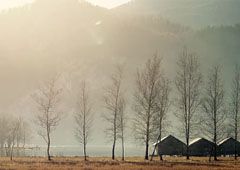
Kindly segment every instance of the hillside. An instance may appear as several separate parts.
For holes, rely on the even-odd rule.
[[[240,9],[239,11],[240,5],[240,0],[134,0],[130,2],[114,9],[117,12],[121,15],[127,14],[134,15],[159,15],[165,17],[171,21],[185,25],[196,28],[201,28],[205,27],[209,25],[215,26],[228,25],[233,25],[239,23]]]
[[[16,84],[9,82],[18,81],[20,86],[25,86],[24,83],[33,79],[33,82],[53,71],[61,70],[65,67],[74,63],[74,67],[81,68],[81,71],[87,69],[89,73],[98,68],[100,71],[102,66],[108,74],[107,67],[116,62],[123,62],[127,59],[133,63],[137,56],[146,58],[150,56],[162,46],[178,42],[182,32],[186,31],[182,27],[159,18],[143,18],[138,17],[130,18],[120,17],[112,15],[110,11],[102,8],[93,6],[85,2],[79,3],[75,0],[55,0],[50,3],[46,0],[39,0],[32,4],[27,6],[12,9],[0,15],[0,34],[2,41],[0,42],[1,64],[2,68],[10,71],[0,73],[2,78],[9,77],[4,83],[8,89],[8,84]],[[24,90],[19,90],[19,95],[24,94]],[[144,52],[136,49],[145,49]],[[17,89],[13,86],[13,91]],[[5,92],[4,88],[0,88]],[[147,47],[150,43],[152,45]]]

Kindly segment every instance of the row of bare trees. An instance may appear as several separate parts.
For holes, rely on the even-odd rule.
[[[124,140],[126,124],[126,113],[125,115],[126,102],[124,96],[124,91],[122,87],[123,71],[123,67],[118,65],[119,66],[116,66],[115,72],[112,74],[110,78],[111,82],[105,89],[104,101],[106,110],[106,113],[102,115],[106,122],[108,122],[108,126],[105,131],[108,137],[112,143],[112,158],[114,161],[115,157],[115,151],[117,139],[121,139],[122,151],[122,160],[124,160]]]
[[[136,140],[139,140],[145,144],[145,159],[149,159],[149,141],[157,142],[161,140],[163,130],[168,127],[169,122],[167,120],[169,107],[173,102],[176,109],[175,115],[179,120],[181,132],[185,138],[186,146],[186,158],[189,159],[189,141],[197,132],[213,141],[214,145],[212,152],[215,161],[217,158],[217,143],[222,139],[228,135],[226,130],[232,126],[230,135],[238,140],[239,127],[240,87],[240,71],[239,66],[236,66],[235,77],[234,75],[232,86],[231,100],[229,102],[230,108],[226,108],[226,102],[223,82],[222,77],[222,67],[218,65],[212,65],[206,78],[206,83],[204,83],[199,58],[195,53],[190,52],[185,48],[179,56],[177,62],[177,66],[176,75],[173,83],[175,86],[174,94],[173,96],[174,100],[170,101],[170,93],[171,91],[170,82],[164,74],[161,63],[162,59],[156,55],[147,61],[145,67],[137,72],[136,81],[136,90],[134,94],[134,108],[135,112],[133,126]],[[237,148],[235,143],[235,158],[237,158]],[[155,146],[152,155],[155,153],[156,145]],[[234,123],[228,123],[229,120]],[[162,161],[162,157],[160,154],[160,158]]]
[[[44,140],[47,146],[47,155],[49,162],[51,159],[51,151],[50,153],[51,145],[51,140],[53,131],[55,130],[64,116],[64,113],[59,109],[61,104],[61,100],[63,97],[63,89],[59,82],[60,76],[56,76],[51,79],[43,83],[40,87],[32,96],[32,97],[36,104],[37,108],[37,112],[35,122],[40,127],[38,133]],[[87,160],[87,145],[90,134],[93,119],[92,108],[92,104],[89,98],[89,91],[88,86],[84,80],[79,87],[79,92],[77,95],[77,106],[75,110],[74,117],[76,126],[75,131],[75,135],[77,139],[83,146],[83,152],[85,160]]]
[[[154,137],[157,141],[161,139],[167,112],[170,104],[169,99],[170,88],[169,84],[169,80],[165,77],[164,72],[161,66],[162,59],[156,55],[151,59],[148,60],[145,66],[142,70],[138,70],[137,74],[136,83],[136,90],[134,94],[134,108],[135,112],[133,126],[135,137],[138,140],[145,143],[145,159],[148,159],[149,155],[149,146],[150,142]],[[156,148],[154,148],[153,155]]]
[[[176,109],[176,116],[179,120],[179,125],[187,146],[186,153],[187,160],[189,158],[189,140],[193,137],[195,132],[200,129],[202,134],[210,139],[214,142],[213,155],[215,160],[217,160],[217,142],[224,137],[226,137],[225,129],[227,120],[231,120],[232,124],[231,134],[237,141],[239,130],[239,122],[240,118],[239,114],[240,100],[240,70],[237,65],[232,85],[231,101],[229,101],[229,108],[226,107],[226,103],[222,77],[221,67],[215,64],[210,70],[204,81],[198,56],[194,53],[190,52],[185,48],[180,54],[176,64],[177,68],[175,78],[172,82],[168,79],[162,66],[162,58],[156,54],[146,62],[145,66],[137,71],[135,85],[135,90],[133,96],[134,101],[133,105],[134,115],[133,114],[132,128],[134,132],[135,139],[145,144],[145,159],[149,160],[149,147],[151,143],[160,141],[164,133],[169,126],[170,122],[168,122],[170,106],[174,105]],[[123,67],[118,65],[110,77],[110,82],[104,91],[104,100],[105,112],[102,116],[107,123],[107,127],[105,131],[112,144],[112,159],[115,159],[115,150],[117,141],[120,140],[122,148],[122,160],[124,160],[124,146],[126,126],[127,122],[125,90],[123,87],[124,74]],[[45,83],[32,97],[37,104],[38,112],[36,116],[36,121],[41,128],[38,133],[46,142],[48,159],[51,160],[50,151],[52,131],[58,126],[63,114],[58,108],[60,103],[62,88],[58,86],[57,78]],[[85,160],[87,160],[87,146],[91,132],[94,117],[92,109],[93,104],[90,97],[89,86],[84,80],[79,87],[77,106],[74,116],[76,125],[75,134],[77,139],[83,146],[83,152]],[[156,144],[151,155],[155,155]],[[175,92],[171,99],[170,92]],[[163,160],[161,154],[159,159]],[[235,156],[237,159],[237,151]]]
[[[30,134],[30,129],[28,123],[21,117],[17,117],[19,118],[3,115],[1,115],[0,120],[0,134],[1,156],[9,156],[12,161],[12,159],[14,155],[14,153],[18,155],[16,156],[20,156],[20,151],[24,151],[25,146],[26,142],[29,138]]]

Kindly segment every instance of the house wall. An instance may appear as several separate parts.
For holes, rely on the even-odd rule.
[[[189,151],[190,155],[193,156],[209,156],[213,150],[212,151],[213,147],[213,144],[210,142],[206,140],[203,140],[199,141],[191,145],[190,144]]]
[[[162,141],[162,142],[158,144],[158,154],[161,155],[171,155],[169,156],[176,155],[184,155],[186,150],[186,148],[185,144],[177,140],[166,140]]]
[[[219,145],[218,150],[219,155],[225,155],[223,156],[230,155],[234,155],[235,153],[235,141],[233,140],[229,140],[223,143],[224,144]],[[236,146],[237,148],[237,154],[240,155],[240,144],[238,141]]]

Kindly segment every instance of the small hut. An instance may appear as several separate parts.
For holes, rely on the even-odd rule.
[[[214,145],[214,143],[206,139],[202,138],[198,138],[194,139],[191,143],[190,141],[189,148],[189,155],[194,156],[209,156],[212,152]]]
[[[178,156],[184,155],[186,150],[186,146],[185,143],[184,143],[178,139],[171,135],[168,136],[163,138],[162,138],[160,142],[153,144],[158,146],[157,147],[158,155],[169,155],[171,156],[176,155],[180,155]]]
[[[218,143],[218,152],[219,154],[224,156],[229,155],[235,155],[235,145],[236,147],[236,151],[237,155],[240,155],[240,142],[238,141],[237,141],[231,137],[229,138],[227,138]]]

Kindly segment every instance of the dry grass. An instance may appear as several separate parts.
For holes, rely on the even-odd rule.
[[[222,158],[218,161],[209,163],[207,158],[202,158],[194,157],[188,161],[181,157],[178,158],[174,157],[169,157],[164,159],[166,161],[160,162],[156,157],[154,161],[145,161],[139,157],[130,157],[125,159],[127,160],[123,162],[119,160],[121,159],[115,161],[111,161],[110,158],[89,158],[89,161],[85,161],[80,157],[55,157],[52,161],[48,162],[46,158],[38,157],[29,157],[25,158],[16,158],[12,161],[9,160],[9,158],[0,158],[0,170],[12,170],[16,169],[31,170],[38,170],[42,169],[47,170],[71,170],[80,169],[91,170],[95,169],[104,170],[114,170],[119,169],[128,170],[126,169],[133,170],[141,170],[146,169],[151,170],[155,170],[159,169],[164,170],[205,170],[209,169],[218,170],[223,170],[240,169],[240,161],[236,161],[232,158]]]

